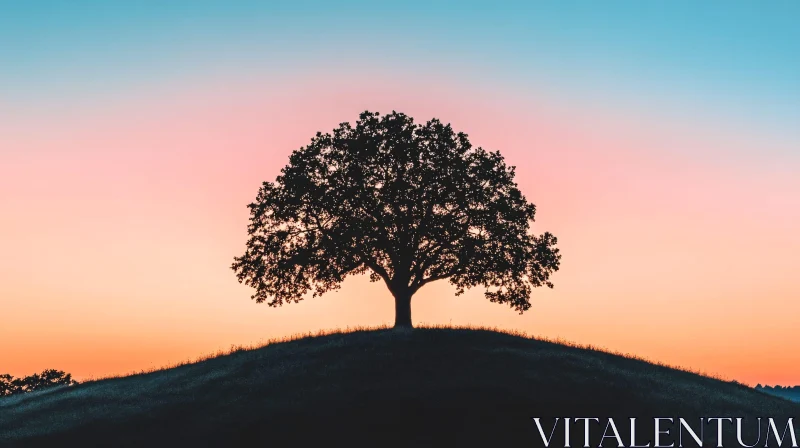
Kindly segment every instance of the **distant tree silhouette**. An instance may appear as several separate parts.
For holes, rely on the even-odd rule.
[[[275,306],[299,301],[311,290],[314,297],[338,288],[347,275],[369,273],[371,281],[383,280],[395,299],[395,327],[412,327],[410,299],[425,284],[447,278],[460,296],[466,288],[485,286],[485,295],[491,302],[504,303],[521,313],[529,309],[532,287],[553,286],[548,278],[558,269],[561,258],[553,234],[531,235],[530,228],[536,207],[523,196],[514,181],[515,168],[506,165],[500,153],[473,147],[464,133],[457,133],[436,118],[421,125],[405,114],[395,112],[382,116],[377,113],[363,112],[354,127],[344,122],[331,134],[318,132],[309,145],[293,152],[275,182],[264,182],[254,203],[249,205],[251,213],[245,254],[235,258],[232,268],[241,282],[256,289],[251,298]]]
[[[787,386],[777,385],[773,386],[767,385],[763,386],[759,384],[754,388],[757,390],[769,394],[785,398],[794,401],[800,402],[800,386]]]
[[[14,382],[14,377],[8,374],[0,374],[0,397],[5,396],[11,395],[18,392],[18,387]]]
[[[34,374],[21,378],[16,378],[8,374],[0,374],[0,396],[5,396],[23,393],[31,392],[57,386],[69,386],[77,384],[77,381],[73,380],[71,374],[61,371],[53,369],[48,369],[39,374]]]
[[[34,374],[29,376],[24,379],[25,383],[26,391],[34,391],[56,386],[78,384],[72,378],[71,374],[61,371],[53,369],[43,370],[42,374]]]

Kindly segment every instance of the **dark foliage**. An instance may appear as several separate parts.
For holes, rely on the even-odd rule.
[[[343,122],[332,134],[317,133],[308,146],[294,152],[275,182],[264,182],[254,203],[249,205],[251,213],[246,252],[232,264],[239,281],[255,288],[254,300],[274,306],[300,301],[308,291],[316,296],[338,288],[347,275],[369,273],[371,281],[383,280],[396,299],[396,326],[411,326],[410,299],[426,283],[448,278],[460,295],[467,288],[482,286],[489,301],[507,304],[521,313],[529,309],[532,287],[551,286],[550,275],[559,268],[560,257],[553,234],[533,235],[530,231],[536,207],[527,201],[514,182],[514,167],[506,165],[500,153],[472,147],[465,133],[457,133],[435,118],[421,126],[402,113],[380,114],[363,112],[355,126]]]
[[[0,397],[10,395],[17,392],[17,384],[15,384],[15,378],[8,374],[0,374]]]
[[[800,385],[794,386],[787,386],[785,387],[780,385],[772,386],[763,386],[760,384],[758,384],[755,389],[768,394],[778,396],[794,401],[800,402]]]
[[[0,374],[0,397],[23,393],[31,392],[57,386],[69,386],[77,384],[77,381],[73,380],[71,374],[61,371],[53,369],[48,369],[40,373],[27,376],[23,378],[16,378],[8,374]]]

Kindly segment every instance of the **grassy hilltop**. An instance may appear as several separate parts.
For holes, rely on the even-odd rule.
[[[615,417],[624,426],[628,417],[685,417],[782,417],[800,417],[800,406],[744,386],[609,353],[485,330],[449,329],[415,329],[411,331],[379,330],[332,334],[267,345],[155,372],[90,382],[76,386],[0,399],[0,446],[84,447],[239,446],[348,446],[387,446],[530,447],[543,446],[531,417]],[[583,445],[582,431],[576,426],[573,447]],[[643,420],[642,433],[641,443],[653,437]]]

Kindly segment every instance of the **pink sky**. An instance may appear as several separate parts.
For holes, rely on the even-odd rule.
[[[504,306],[488,303],[476,289],[458,298],[444,281],[426,287],[413,298],[414,322],[488,325],[597,345],[750,383],[800,384],[796,329],[800,313],[800,282],[795,274],[800,250],[800,180],[791,165],[757,155],[764,152],[780,153],[799,144],[754,128],[735,127],[722,115],[703,121],[617,104],[604,104],[535,91],[517,92],[501,87],[486,90],[433,80],[335,76],[325,79],[211,80],[65,104],[1,110],[0,202],[3,208],[0,292],[3,302],[0,352],[0,370],[19,376],[54,367],[84,378],[126,373],[185,360],[232,346],[317,329],[389,323],[393,320],[391,296],[380,283],[371,284],[364,278],[348,280],[340,292],[277,309],[255,304],[228,266],[244,248],[248,209],[262,180],[274,180],[291,151],[305,145],[316,131],[329,131],[342,121],[354,121],[360,111],[402,111],[421,121],[436,117],[469,134],[473,144],[501,152],[516,169],[521,190],[538,207],[536,229],[557,235],[564,258],[553,290],[536,290],[532,309],[523,316]]]

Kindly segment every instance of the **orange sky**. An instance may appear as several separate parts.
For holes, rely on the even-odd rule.
[[[517,92],[502,88],[480,91],[457,84],[397,79],[388,87],[358,79],[333,78],[270,82],[209,80],[42,108],[6,110],[0,105],[3,162],[0,166],[0,200],[2,204],[0,277],[0,371],[22,376],[46,368],[62,369],[84,379],[162,366],[230,347],[299,332],[393,322],[393,302],[383,285],[363,278],[348,280],[339,292],[276,309],[249,301],[250,289],[239,284],[229,266],[245,247],[248,209],[262,180],[273,180],[292,150],[306,144],[316,131],[328,131],[366,109],[383,112],[398,110],[421,120],[437,117],[470,135],[473,144],[500,151],[517,170],[520,189],[538,208],[536,231],[553,231],[563,252],[562,269],[554,276],[555,290],[535,290],[532,310],[521,316],[505,306],[488,303],[477,289],[457,298],[445,281],[424,287],[412,300],[414,323],[490,325],[605,347],[750,383],[800,384],[800,353],[796,329],[800,318],[800,282],[796,274],[800,251],[800,179],[794,165],[778,158],[757,157],[766,148],[777,153],[800,144],[758,129],[733,129],[723,116],[702,122],[626,104],[613,105],[533,91]]]

